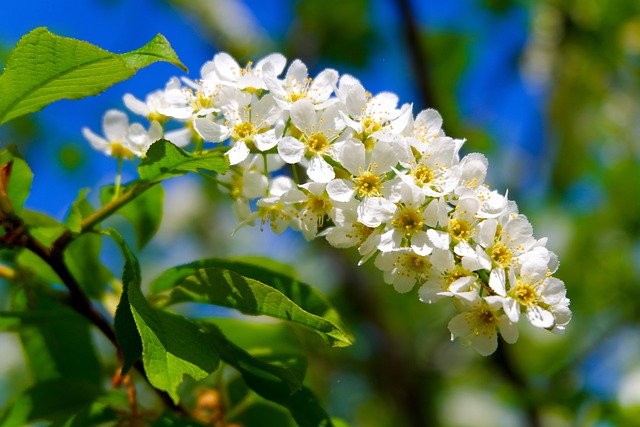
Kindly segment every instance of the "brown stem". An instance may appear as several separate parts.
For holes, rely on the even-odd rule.
[[[425,51],[425,47],[420,43],[420,30],[411,6],[410,0],[396,0],[396,4],[400,12],[403,23],[402,27],[403,31],[403,35],[408,49],[408,53],[420,97],[422,107],[435,107],[436,103],[435,97],[432,88],[430,84],[431,80],[430,73],[427,63]]]
[[[66,302],[70,307],[95,325],[110,342],[120,351],[114,329],[109,321],[100,312],[82,290],[80,286],[69,270],[63,259],[64,248],[72,241],[72,237],[63,244],[54,243],[50,248],[45,246],[29,234],[22,219],[14,216],[9,218],[4,212],[0,212],[0,221],[6,233],[2,238],[5,243],[24,247],[37,255],[53,269],[69,291],[69,297]],[[172,400],[168,394],[151,386],[166,406],[183,415],[187,415],[187,411],[182,406],[174,404]],[[142,362],[138,361],[134,366],[150,385]],[[91,228],[97,221],[96,217],[88,222],[87,229]],[[115,206],[111,208],[111,212],[118,210]]]
[[[87,232],[113,214],[122,207],[140,195],[156,183],[151,183],[141,182],[118,197],[112,200],[82,220],[80,227],[80,234]],[[74,234],[67,228],[63,233],[52,245],[52,251],[61,252],[68,246],[74,238]]]

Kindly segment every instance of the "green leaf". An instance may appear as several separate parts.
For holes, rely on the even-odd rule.
[[[195,421],[177,416],[174,412],[165,411],[152,425],[152,427],[206,427],[205,425]]]
[[[137,260],[120,235],[114,230],[109,230],[109,234],[119,245],[125,258],[125,269],[123,275],[123,282],[125,289],[116,313],[116,333],[119,342],[129,355],[125,354],[125,366],[123,372],[136,360],[141,351],[143,361],[148,379],[153,386],[168,393],[175,403],[179,402],[178,389],[186,373],[196,380],[202,379],[216,370],[219,364],[218,352],[207,330],[178,315],[152,308],[142,293],[140,286],[141,278]],[[130,331],[132,324],[130,316],[132,316],[139,335],[135,335]],[[124,306],[128,301],[129,309]],[[140,341],[142,349],[138,348]]]
[[[4,72],[0,77],[0,125],[19,116],[38,111],[47,105],[61,99],[76,99],[99,94],[114,84],[127,79],[134,75],[139,69],[158,61],[166,61],[186,70],[179,60],[166,39],[162,35],[158,35],[147,44],[139,49],[125,54],[114,54],[84,41],[58,36],[41,27],[34,30],[22,37],[10,55]]]
[[[66,418],[82,411],[100,395],[100,389],[93,385],[65,378],[59,378],[37,383],[26,391],[8,407],[6,412],[0,419],[0,427],[21,427],[29,423],[42,420],[53,421]]]
[[[130,291],[131,305],[136,324],[142,340],[143,350],[143,361],[149,381],[155,387],[168,393],[176,404],[180,401],[178,389],[183,380],[183,376],[187,374],[196,380],[203,379],[217,369],[219,364],[219,356],[215,345],[206,329],[199,327],[184,317],[171,313],[151,308],[140,292],[134,292]]]
[[[292,328],[287,323],[257,323],[231,318],[207,319],[207,321],[216,325],[231,342],[243,349],[257,359],[267,363],[285,368],[296,378],[296,383],[302,384],[306,372],[307,364],[306,356]]]
[[[143,349],[142,345],[142,341],[134,319],[129,298],[129,288],[140,288],[141,284],[141,276],[139,264],[136,257],[131,251],[120,234],[115,229],[111,229],[104,232],[108,235],[119,245],[124,257],[124,264],[122,277],[123,289],[120,301],[116,309],[114,324],[116,338],[123,355],[123,359],[122,375],[126,374],[133,365],[141,358]]]
[[[84,219],[95,211],[93,207],[86,198],[88,191],[87,189],[82,189],[76,200],[72,204],[64,224],[74,233],[79,233],[82,231],[81,224]]]
[[[6,186],[5,190],[13,207],[13,210],[18,214],[20,214],[25,201],[30,193],[33,177],[31,170],[18,151],[16,145],[11,145],[0,151],[0,165],[10,165],[5,167],[10,168],[10,173],[8,177],[8,183],[4,183]],[[2,97],[4,96],[0,96],[0,104]]]
[[[29,292],[21,291],[14,295],[12,303],[14,311],[24,312],[28,317],[21,320],[19,334],[28,364],[35,380],[40,381],[63,378],[93,385],[97,387],[102,385],[103,378],[102,371],[90,333],[90,325],[87,320],[66,306],[37,291],[34,286],[29,286]]]
[[[230,342],[214,324],[201,323],[210,333],[210,337],[216,341],[216,347],[224,361],[238,370],[249,387],[262,397],[277,403],[287,408],[300,427],[332,427],[331,420],[312,391],[293,380],[289,370],[262,361],[252,356],[246,351]]]
[[[152,297],[158,305],[167,305],[184,302],[199,302],[233,308],[250,315],[265,315],[294,322],[312,329],[319,333],[330,345],[338,347],[352,345],[352,337],[343,327],[337,313],[317,290],[297,280],[266,268],[239,261],[229,261],[214,259],[207,259],[167,270],[151,284]]]
[[[164,191],[161,185],[154,185],[115,212],[126,218],[132,225],[136,234],[138,248],[142,249],[155,234],[159,228],[162,220],[163,209]],[[107,186],[102,189],[101,194],[101,203],[104,205],[112,200],[115,190],[115,186]],[[136,186],[135,182],[122,187],[120,191],[125,192]]]
[[[227,159],[220,152],[206,152],[202,154],[190,154],[166,140],[162,139],[152,144],[138,168],[138,172],[142,180],[147,181],[161,181],[161,180],[193,171],[202,170],[213,171],[222,174],[226,173],[229,167]]]
[[[64,259],[70,271],[81,287],[90,298],[99,299],[103,296],[107,285],[113,277],[110,271],[100,262],[100,258],[102,243],[102,236],[97,234],[87,233],[76,237],[68,246],[64,253]]]

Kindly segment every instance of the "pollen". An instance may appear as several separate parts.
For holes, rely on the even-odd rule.
[[[134,157],[134,155],[129,149],[125,147],[119,142],[111,142],[110,144],[111,152],[111,156],[118,158],[123,158],[130,159]]]
[[[471,224],[467,221],[463,219],[454,218],[449,221],[449,231],[452,236],[460,240],[465,240],[469,238],[471,234]]]
[[[511,261],[513,254],[510,248],[505,245],[505,244],[501,242],[497,242],[491,250],[490,256],[493,262],[503,267],[507,267]]]
[[[426,257],[418,255],[414,253],[406,254],[401,261],[401,265],[407,270],[410,271],[416,275],[427,275],[431,265],[430,261]]]
[[[249,138],[255,134],[255,128],[251,123],[247,122],[243,122],[234,125],[233,130],[233,140],[245,140]]]
[[[391,223],[396,229],[407,237],[410,237],[423,230],[424,222],[424,218],[418,209],[406,207],[402,207]]]
[[[412,171],[417,185],[422,187],[430,183],[435,178],[435,174],[433,170],[427,166],[421,163]]]
[[[381,184],[381,177],[369,170],[367,170],[359,176],[353,179],[356,186],[357,195],[361,198],[368,197],[377,197],[381,195],[380,191],[383,187]]]
[[[519,281],[518,280],[518,285],[514,288],[513,293],[515,299],[521,304],[527,306],[532,305],[537,299],[537,292],[531,284]]]
[[[320,132],[316,132],[311,134],[307,139],[306,144],[309,152],[313,155],[317,154],[321,154],[327,149],[329,145],[329,141],[327,137],[324,133]]]

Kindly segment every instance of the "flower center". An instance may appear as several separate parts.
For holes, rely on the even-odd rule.
[[[452,218],[449,222],[449,230],[451,235],[456,238],[460,240],[465,240],[469,238],[471,233],[471,224],[467,221],[463,219],[456,218]]]
[[[119,142],[111,142],[110,144],[111,152],[111,156],[118,158],[125,158],[130,159],[134,157],[134,155],[129,149],[125,147]]]
[[[401,265],[410,271],[418,275],[423,274],[427,274],[431,266],[431,264],[427,258],[413,253],[404,256],[401,262]]]
[[[316,132],[311,134],[308,138],[306,144],[309,151],[312,155],[318,154],[322,154],[326,150],[329,145],[329,141],[327,137],[324,133],[320,132]]]
[[[415,178],[416,184],[421,187],[431,182],[435,178],[435,174],[433,170],[427,166],[421,163],[412,172]]]
[[[511,249],[507,247],[504,243],[498,241],[493,247],[491,251],[491,255],[490,256],[493,261],[500,266],[507,267],[510,262],[512,258],[512,253]]]
[[[523,283],[519,281],[513,292],[514,297],[519,303],[523,305],[528,306],[534,303],[537,298],[537,294],[535,290],[531,284],[527,283]]]
[[[420,211],[414,208],[402,207],[393,221],[391,222],[393,226],[407,237],[409,237],[423,230],[424,219]]]
[[[254,127],[251,123],[247,122],[242,122],[234,125],[233,130],[233,139],[237,141],[238,140],[244,140],[254,135],[255,131]]]
[[[377,197],[381,195],[379,189],[382,189],[380,177],[369,170],[367,170],[358,177],[353,179],[356,185],[357,195],[361,198],[368,197]]]
[[[192,104],[193,108],[197,111],[210,108],[213,106],[211,96],[207,95],[202,91],[196,91],[195,95],[195,99],[193,99]]]

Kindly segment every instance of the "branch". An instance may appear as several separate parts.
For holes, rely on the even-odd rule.
[[[432,81],[427,63],[425,51],[425,47],[421,45],[419,26],[417,22],[409,0],[396,0],[396,4],[400,12],[403,23],[403,35],[408,49],[408,53],[420,97],[420,101],[423,107],[430,107],[434,108],[437,104],[430,82]]]
[[[120,352],[114,329],[104,315],[98,311],[91,301],[82,290],[80,286],[66,265],[63,258],[64,248],[74,239],[70,232],[68,241],[64,239],[63,244],[58,242],[62,237],[57,240],[50,248],[45,246],[39,241],[30,235],[22,219],[14,215],[9,216],[0,210],[0,222],[5,231],[2,241],[6,244],[24,247],[38,256],[50,266],[58,276],[69,291],[69,297],[67,303],[70,307],[97,327],[102,333],[114,346]],[[139,194],[142,190],[135,193],[133,190],[124,194],[119,198],[108,204],[95,214],[85,219],[83,230],[88,230],[115,211],[125,203],[121,199],[130,200]],[[180,405],[175,405],[168,394],[151,386],[166,406],[183,415],[187,415],[187,410]],[[142,362],[137,361],[135,367],[150,385]]]
[[[158,182],[151,183],[142,181],[131,189],[103,206],[82,220],[80,227],[80,235],[90,230],[94,227],[112,215],[125,205],[137,197]],[[63,233],[52,245],[52,252],[62,252],[73,240],[77,235],[67,228]]]

